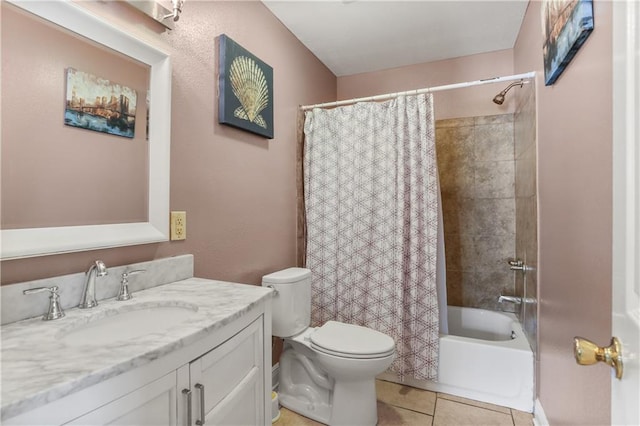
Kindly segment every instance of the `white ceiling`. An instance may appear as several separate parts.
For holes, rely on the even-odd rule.
[[[342,76],[511,48],[514,46],[529,0],[485,1],[481,0],[459,1],[455,0],[433,1],[429,0],[399,1],[359,0],[261,0],[279,20],[337,76]]]

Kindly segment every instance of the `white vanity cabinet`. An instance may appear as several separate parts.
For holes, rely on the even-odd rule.
[[[224,343],[188,364],[144,386],[68,423],[72,425],[164,425],[168,426],[200,424],[204,416],[204,424],[215,425],[261,425],[265,423],[263,391],[264,387],[262,362],[263,354],[262,323],[257,320]]]
[[[263,336],[261,324],[255,321],[241,332],[219,347],[189,364],[191,399],[191,415],[193,422],[205,420],[203,424],[216,425],[265,425],[265,404],[263,392],[265,392],[262,363],[263,353]]]
[[[151,426],[159,425],[174,426],[178,425],[177,408],[178,395],[177,388],[177,372],[174,371],[132,392],[106,404],[66,424],[73,425],[104,425],[108,424],[119,425],[128,425]]]
[[[20,415],[6,420],[3,424],[41,425],[47,424],[94,425],[165,425],[169,426],[216,425],[265,425],[271,423],[270,407],[271,381],[271,326],[270,301],[259,304],[228,324],[214,330],[195,343],[175,351],[148,364],[84,389]]]

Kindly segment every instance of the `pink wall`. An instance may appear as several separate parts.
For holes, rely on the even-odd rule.
[[[483,79],[513,74],[513,51],[511,49],[409,66],[374,72],[338,77],[338,99],[347,99],[436,86]],[[435,115],[437,119],[455,118],[509,113],[515,111],[514,97],[509,97],[501,107],[492,102],[493,97],[507,85],[503,83],[434,93]]]
[[[583,367],[576,365],[572,353],[572,340],[577,334],[607,345],[611,337],[612,138],[612,10],[610,2],[594,1],[595,30],[554,85],[545,88],[543,79],[542,42],[540,2],[532,1],[529,5],[514,51],[514,72],[538,71],[538,157],[539,221],[539,397],[551,425],[572,424],[608,424],[610,420],[610,370],[606,365]]]
[[[537,367],[539,396],[551,424],[608,424],[610,416],[610,373],[607,366],[577,367],[572,354],[572,340],[575,335],[583,335],[605,345],[610,340],[611,314],[611,159],[612,59],[611,4],[595,1],[595,30],[564,73],[552,87],[544,87],[540,1],[531,1],[515,49],[338,78],[338,100],[538,70],[538,96],[539,262],[539,313],[540,353]],[[514,111],[514,103],[498,107],[489,101],[500,89],[496,84],[436,94],[436,119],[497,114]]]
[[[298,105],[335,100],[337,79],[259,2],[187,2],[175,30],[163,32],[161,27],[125,4],[108,2],[79,3],[105,16],[111,20],[170,52],[173,66],[171,172],[171,209],[187,211],[187,241],[172,242],[2,262],[2,284],[83,271],[91,260],[99,258],[110,266],[187,253],[195,254],[195,272],[197,276],[257,284],[264,273],[295,264],[296,242],[296,117]],[[274,68],[275,108],[275,139],[269,140],[217,123],[217,90],[216,51],[217,37],[225,33]]]

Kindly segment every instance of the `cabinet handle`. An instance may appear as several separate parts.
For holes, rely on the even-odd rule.
[[[187,401],[187,426],[191,426],[192,424],[192,398],[191,400],[192,393],[190,389],[183,389],[182,392],[183,395],[186,395]]]
[[[200,416],[201,420],[196,420],[195,424],[198,426],[203,426],[205,423],[205,390],[204,385],[197,383],[199,384],[195,384],[195,387],[200,390]]]

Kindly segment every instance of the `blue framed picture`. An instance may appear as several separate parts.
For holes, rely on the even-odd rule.
[[[135,130],[137,95],[135,90],[89,73],[77,70],[73,68],[66,68],[66,96],[64,120],[65,125],[131,138],[135,137]]]
[[[254,55],[224,34],[219,37],[219,104],[218,113],[219,123],[225,124],[257,134],[270,139],[274,138],[273,113],[273,69]]]
[[[545,85],[552,85],[563,72],[592,31],[594,27],[593,10],[592,0],[545,0],[542,5],[542,17],[545,40],[543,48],[545,79]]]

